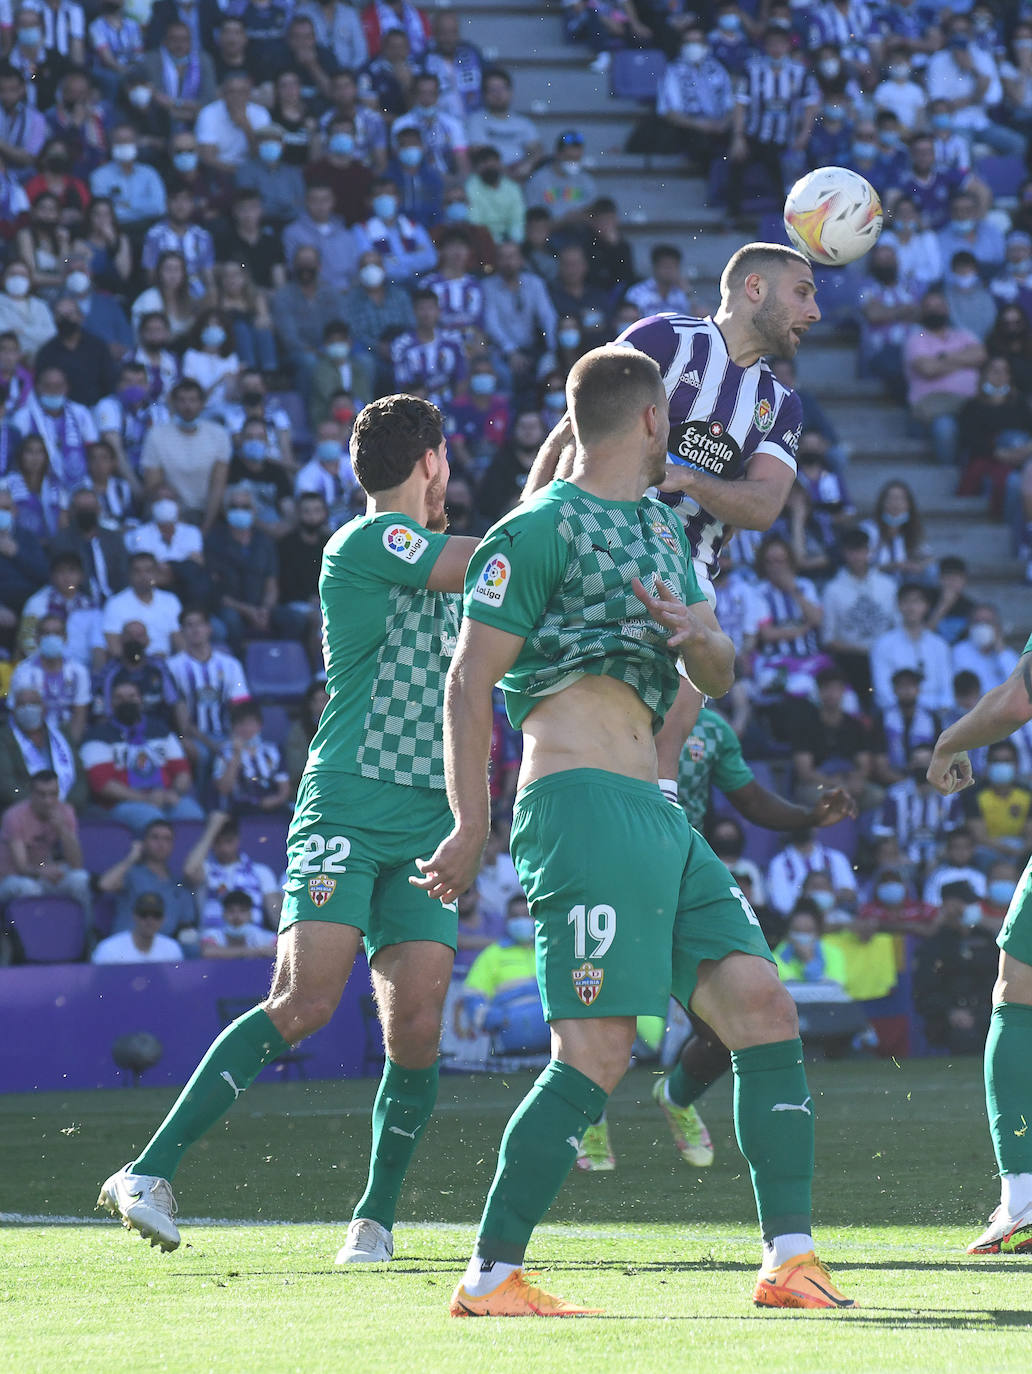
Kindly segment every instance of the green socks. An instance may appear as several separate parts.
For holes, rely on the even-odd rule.
[[[1004,1003],[994,1007],[987,1037],[984,1062],[986,1102],[990,1129],[1000,1175],[1032,1173],[1032,1093],[1029,1076],[1029,1063],[1032,1056],[1032,1006],[1016,1003]]]
[[[685,1108],[694,1103],[707,1089],[712,1083],[703,1081],[686,1072],[679,1058],[667,1078],[666,1090],[670,1102],[681,1108]]]
[[[609,1094],[572,1066],[555,1060],[550,1062],[509,1121],[501,1143],[497,1170],[483,1215],[474,1252],[477,1259],[520,1265],[534,1227],[541,1221],[558,1194],[576,1159],[578,1144],[587,1127],[601,1118]]]
[[[374,1105],[372,1121],[372,1151],[366,1189],[352,1216],[374,1220],[388,1230],[392,1230],[400,1191],[414,1151],[432,1114],[438,1093],[439,1068],[437,1063],[426,1069],[405,1069],[387,1059]]]
[[[797,1039],[755,1046],[731,1053],[735,1081],[734,1110],[737,1141],[749,1165],[764,1242],[786,1233],[810,1233],[811,1189],[814,1160],[814,1109],[806,1081],[801,1040]]]
[[[185,1151],[215,1125],[263,1068],[290,1048],[262,1007],[256,1007],[226,1028],[213,1043],[164,1121],[133,1165],[133,1172],[172,1180]]]

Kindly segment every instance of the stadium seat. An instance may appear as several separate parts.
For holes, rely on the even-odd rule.
[[[658,87],[666,66],[666,60],[663,51],[648,49],[637,51],[621,51],[613,54],[610,69],[610,93],[615,98],[643,102],[651,101],[656,98]]]
[[[126,827],[116,822],[83,820],[79,827],[79,837],[84,866],[92,874],[97,875],[124,859],[134,839],[132,832]]]
[[[286,864],[286,838],[288,822],[283,816],[246,816],[239,819],[240,851],[247,854],[252,860],[266,864],[278,878]]]
[[[298,642],[287,640],[252,641],[246,645],[246,675],[254,697],[261,703],[300,699],[308,689],[312,678],[312,671],[303,648]]]
[[[1016,197],[1021,183],[1026,179],[1027,173],[1023,160],[1019,156],[1009,155],[990,155],[977,159],[972,170],[988,186],[996,200]]]
[[[7,906],[6,921],[20,942],[26,963],[67,963],[81,961],[85,953],[86,933],[85,913],[78,902],[66,896],[17,898]]]
[[[270,704],[263,707],[263,721],[262,734],[265,739],[283,749],[291,723],[291,715],[285,706],[277,704]]]
[[[783,847],[782,836],[777,832],[757,826],[739,816],[738,820],[744,833],[745,841],[743,853],[746,858],[750,859],[765,871],[774,855]]]
[[[95,938],[99,940],[107,937],[111,934],[117,910],[117,899],[115,895],[110,893],[96,893],[93,898],[92,915],[92,927]]]
[[[859,844],[860,827],[858,819],[847,817],[833,825],[817,831],[817,836],[825,846],[839,850],[852,862],[856,857]]]

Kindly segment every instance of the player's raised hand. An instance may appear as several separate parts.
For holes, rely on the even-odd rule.
[[[658,490],[670,493],[687,491],[690,479],[689,475],[696,470],[689,466],[667,462],[666,471],[663,481],[658,484]]]
[[[842,788],[834,788],[820,794],[811,811],[810,822],[816,829],[832,825],[846,818],[855,818],[858,813],[858,807],[853,797]]]
[[[442,842],[428,860],[415,860],[416,864],[423,876],[408,878],[411,884],[426,891],[430,896],[446,903],[453,901],[472,886],[479,872],[487,837],[478,831],[456,827]]]
[[[633,578],[632,589],[648,610],[653,619],[670,632],[668,644],[672,648],[706,640],[708,632],[705,626],[694,616],[692,612],[667,586],[661,578],[657,578],[655,594],[649,592],[639,578]]]
[[[948,796],[974,784],[972,767],[967,752],[954,753],[940,752],[937,748],[934,752],[926,774],[927,780],[941,795]]]

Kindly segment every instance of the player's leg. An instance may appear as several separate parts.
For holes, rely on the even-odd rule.
[[[998,977],[993,992],[993,1010],[986,1044],[984,1066],[987,1114],[1001,1180],[1001,1200],[985,1231],[968,1247],[969,1253],[1009,1253],[1032,1250],[1032,1091],[1029,1085],[1028,1065],[1032,1054],[1032,862],[1023,875],[998,938],[1001,951]]]
[[[655,786],[592,770],[572,770],[533,782],[517,797],[512,835],[512,853],[537,924],[537,969],[544,1012],[552,1028],[552,1060],[508,1123],[470,1266],[452,1301],[453,1315],[574,1315],[579,1311],[528,1286],[520,1271],[530,1235],[552,1203],[574,1163],[583,1133],[601,1118],[608,1096],[627,1068],[638,1016],[663,1014],[666,1007],[674,905],[691,831],[682,811],[665,803]],[[650,863],[643,872],[639,857],[647,851]]]
[[[673,994],[703,1019],[730,1050],[735,1078],[735,1126],[739,1146],[749,1165],[764,1243],[764,1262],[754,1300],[765,1305],[822,1307],[848,1305],[814,1257],[810,1218],[814,1147],[813,1103],[807,1086],[795,1005],[779,978],[755,914],[729,874],[699,835],[694,836],[692,861],[687,866],[675,932]]]
[[[522,1276],[523,1257],[534,1229],[547,1213],[574,1165],[580,1140],[590,1125],[601,1117],[609,1095],[626,1072],[635,1033],[634,1017],[557,1020],[552,1023],[552,1059],[511,1118],[503,1135],[495,1177],[487,1200],[470,1265],[452,1300],[452,1315],[586,1315],[590,1313],[529,1285]]]
[[[270,998],[229,1025],[212,1044],[169,1113],[136,1160],[106,1181],[97,1203],[122,1217],[124,1224],[169,1251],[179,1244],[179,1233],[172,1219],[176,1207],[169,1185],[185,1152],[220,1120],[262,1069],[300,1040],[327,1023],[336,1008],[350,973],[361,934],[354,926],[305,921],[288,928],[280,938]]]
[[[371,1159],[366,1187],[354,1210],[347,1241],[336,1257],[338,1263],[387,1260],[393,1256],[393,1228],[398,1200],[409,1164],[433,1112],[438,1092],[439,1050],[443,1009],[450,983],[455,951],[447,945],[425,939],[386,946],[371,958],[374,993],[384,1035],[385,1063],[373,1110]]]
[[[689,1011],[693,1031],[685,1042],[670,1073],[656,1082],[652,1095],[668,1120],[676,1147],[684,1160],[695,1167],[707,1167],[713,1163],[714,1152],[710,1135],[694,1104],[710,1086],[727,1072],[731,1064],[729,1051],[713,1030],[699,1017]]]

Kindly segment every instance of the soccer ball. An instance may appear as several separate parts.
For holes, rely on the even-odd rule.
[[[792,185],[785,204],[784,224],[791,243],[814,262],[823,265],[845,265],[863,256],[876,242],[882,229],[883,215],[880,199],[874,188],[859,174],[843,167],[824,167],[811,172]]]

